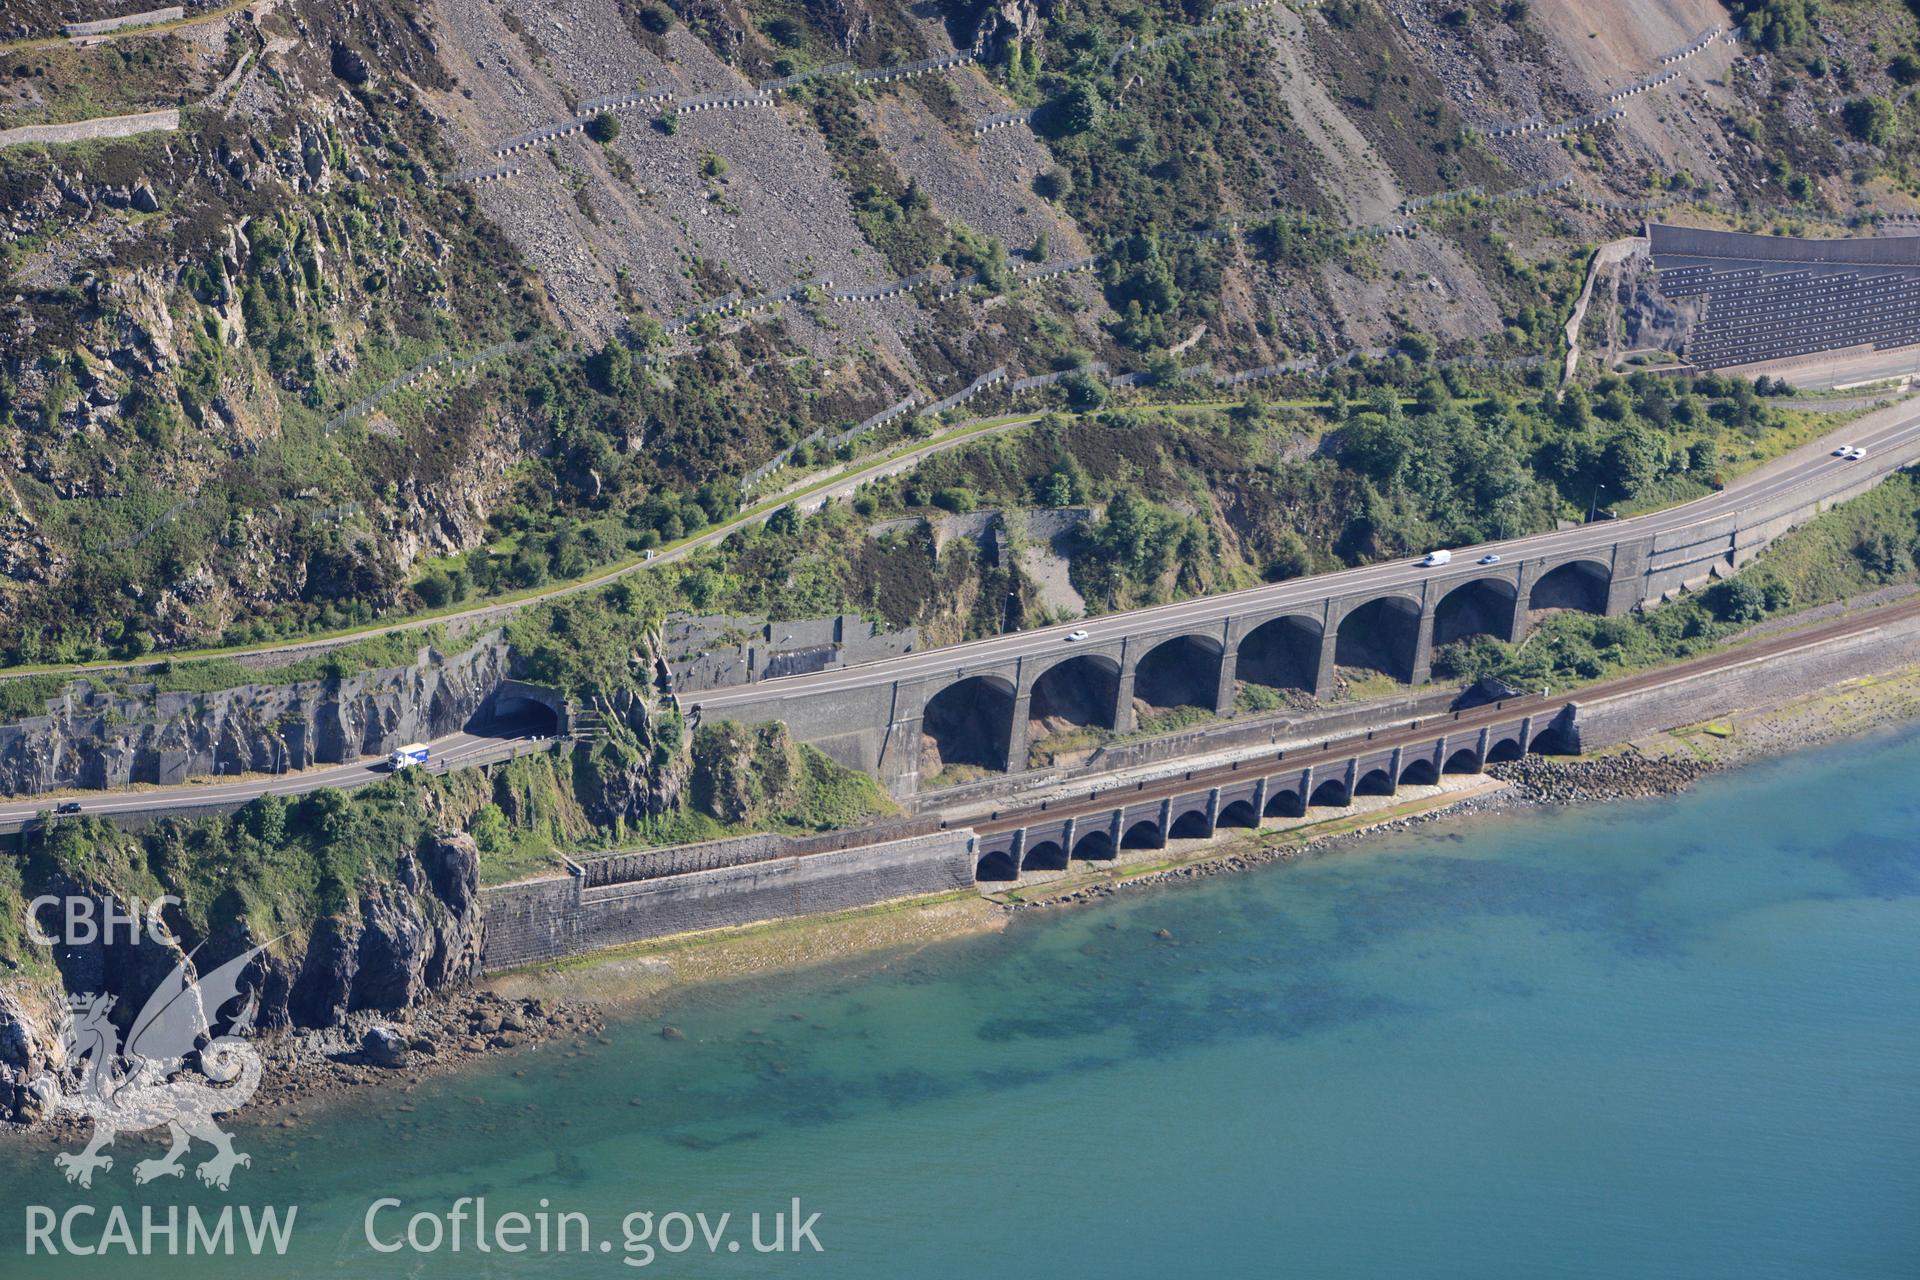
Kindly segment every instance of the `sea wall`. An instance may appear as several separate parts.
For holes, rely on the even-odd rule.
[[[415,665],[370,671],[346,677],[275,684],[250,684],[212,692],[155,692],[152,684],[133,684],[112,691],[78,680],[49,702],[47,714],[0,726],[0,794],[28,795],[66,788],[107,788],[135,783],[176,784],[197,777],[246,772],[277,773],[318,764],[342,762],[457,731],[483,707],[508,674],[511,653],[503,635],[494,632],[463,653],[447,655],[426,647]]]
[[[1569,728],[1578,750],[1585,752],[1736,712],[1769,707],[1859,676],[1884,673],[1920,661],[1920,617],[1906,617],[1856,634],[1811,644],[1802,649],[1756,657],[1738,666],[1719,668],[1648,690],[1575,703]]]
[[[486,924],[482,966],[491,971],[672,934],[846,910],[884,901],[965,888],[973,884],[973,832],[959,829],[836,851],[776,858],[590,888],[579,872],[483,890]]]

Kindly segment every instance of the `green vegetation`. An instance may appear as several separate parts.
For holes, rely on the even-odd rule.
[[[587,137],[604,146],[612,144],[619,137],[621,126],[618,117],[611,112],[602,111],[591,118],[586,127]]]
[[[1048,418],[1027,431],[998,436],[930,458],[909,474],[866,486],[850,513],[844,508],[737,534],[686,571],[719,609],[795,617],[857,607],[897,625],[927,622],[930,603],[955,594],[983,602],[958,619],[961,635],[991,634],[1003,625],[993,606],[1008,589],[965,543],[934,560],[928,538],[908,530],[872,540],[849,536],[869,521],[971,510],[1105,505],[1071,547],[1074,583],[1095,609],[1120,608],[1550,528],[1557,519],[1585,519],[1594,509],[1672,502],[1710,492],[1736,470],[1804,440],[1815,424],[1735,379],[1606,378],[1561,400],[1453,371],[1433,375],[1405,356],[1342,373],[1327,404],[1165,414],[1136,408]],[[1318,438],[1316,451],[1288,447]]]
[[[68,819],[23,833],[17,855],[0,861],[0,963],[31,966],[45,960],[23,935],[24,899],[68,878],[148,900],[171,893],[182,903],[171,924],[191,941],[244,931],[256,940],[287,936],[302,945],[321,918],[354,913],[363,897],[398,874],[397,862],[448,827],[468,827],[482,850],[482,882],[497,882],[559,866],[555,851],[591,843],[599,836],[570,791],[563,756],[531,755],[493,769],[491,779],[474,769],[436,776],[412,769],[348,793],[325,789],[294,799],[261,797],[229,817],[165,820],[136,835],[97,819]]]
[[[1721,647],[1758,621],[1850,598],[1875,589],[1916,580],[1915,558],[1920,556],[1920,474],[1910,471],[1896,474],[1874,490],[1832,510],[1777,540],[1759,559],[1734,576],[1692,596],[1645,613],[1609,618],[1563,612],[1547,618],[1518,646],[1481,636],[1444,647],[1435,654],[1433,673],[1441,679],[1471,680],[1494,675],[1526,688],[1546,684],[1561,688],[1704,653]]]
[[[812,747],[793,742],[784,724],[746,726],[728,721],[701,726],[692,743],[691,804],[694,812],[716,822],[722,830],[779,830],[820,831],[847,827],[896,809],[870,776],[841,767]]]

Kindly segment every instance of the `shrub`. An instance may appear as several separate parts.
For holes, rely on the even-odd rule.
[[[585,131],[589,138],[602,145],[609,145],[619,137],[621,127],[618,118],[611,112],[603,111],[591,118],[586,126]]]

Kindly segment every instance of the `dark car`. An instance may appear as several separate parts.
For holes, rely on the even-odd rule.
[[[69,814],[79,814],[82,810],[82,804],[77,801],[67,801],[55,805],[54,813],[62,815]]]

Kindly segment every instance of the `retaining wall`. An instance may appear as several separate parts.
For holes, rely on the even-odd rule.
[[[968,828],[843,850],[777,858],[599,887],[588,887],[585,875],[573,874],[483,890],[486,930],[482,966],[491,971],[673,934],[848,910],[888,900],[963,889],[973,883],[973,832]]]
[[[1754,658],[1742,665],[1707,672],[1646,691],[1575,703],[1570,727],[1579,750],[1584,752],[1741,711],[1767,708],[1858,676],[1885,673],[1920,660],[1920,617],[1908,617],[1869,631],[1810,645],[1804,649]]]
[[[176,107],[149,112],[98,118],[61,124],[26,125],[0,131],[0,148],[26,144],[60,144],[131,136],[147,132],[178,130],[180,113]]]

